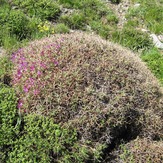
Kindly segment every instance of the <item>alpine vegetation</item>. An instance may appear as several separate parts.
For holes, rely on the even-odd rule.
[[[32,42],[28,46],[23,48],[12,54],[12,59],[14,66],[13,70],[12,85],[16,92],[18,99],[18,104],[19,114],[24,115],[29,115],[33,114],[45,117],[52,118],[55,123],[69,130],[73,128],[77,132],[76,141],[87,150],[86,155],[82,155],[81,163],[92,160],[97,161],[102,160],[103,152],[107,150],[113,144],[117,145],[122,140],[130,140],[138,136],[143,137],[147,137],[152,140],[160,140],[163,136],[163,128],[162,124],[163,116],[163,99],[162,92],[156,79],[137,55],[122,47],[104,40],[97,36],[81,32],[74,32],[69,34],[57,34],[53,36]],[[69,158],[71,163],[75,158]],[[74,147],[69,150],[73,151]]]

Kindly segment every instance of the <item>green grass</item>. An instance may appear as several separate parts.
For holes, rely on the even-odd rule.
[[[33,0],[28,0],[22,1],[18,0],[14,0],[10,3],[6,1],[1,2],[0,11],[0,23],[3,24],[0,28],[0,45],[7,49],[11,49],[15,46],[17,47],[22,46],[22,42],[41,38],[49,35],[55,33],[65,33],[69,32],[69,28],[71,29],[88,30],[94,31],[101,36],[105,38],[108,38],[111,32],[116,26],[118,20],[114,13],[102,2],[99,0],[86,0],[82,1],[78,0],[70,1],[60,0],[56,1],[48,0],[41,0],[37,1],[37,3]],[[70,12],[62,14],[61,10],[63,7],[68,8]],[[48,27],[46,29],[42,26],[48,23]],[[49,21],[55,22],[55,25],[54,25]],[[99,27],[95,27],[96,24]]]
[[[115,42],[117,42],[122,45],[129,48],[134,51],[138,52],[139,51],[144,51],[151,48],[153,46],[152,43],[152,42],[147,34],[142,32],[139,30],[137,30],[132,27],[133,28],[123,28],[122,30],[118,30],[114,32],[113,32],[112,36],[112,40]]]
[[[11,6],[7,5],[9,4],[5,4],[0,7],[0,23],[2,24],[0,27],[0,46],[2,46],[7,49],[12,49],[12,48],[25,40],[29,40],[33,34],[37,31],[37,22],[33,20],[35,19],[30,19],[20,10],[13,10],[12,11]]]
[[[85,25],[86,18],[85,17],[83,13],[81,12],[79,12],[75,13],[77,12],[73,13],[70,15],[62,15],[60,18],[60,22],[63,23],[64,23],[72,29],[84,29]]]
[[[58,4],[56,4],[58,3],[52,0],[37,0],[37,2],[34,0],[27,0],[23,1],[17,0],[13,0],[13,3],[16,5],[25,12],[28,16],[32,17],[34,16],[39,18],[43,20],[48,20],[56,18],[60,12],[60,8]]]
[[[80,0],[71,1],[63,0],[58,1],[65,7],[69,8],[70,9],[75,9],[72,13],[68,13],[63,15],[59,18],[60,22],[64,23],[72,29],[89,30],[95,31],[96,33],[105,38],[108,38],[112,30],[110,27],[116,28],[116,25],[118,21],[117,17],[115,15],[105,4],[98,0],[93,1],[91,0],[80,1]]]
[[[134,7],[130,9],[127,15],[128,23],[127,21],[127,26],[129,26],[145,28],[149,29],[150,31],[155,33],[158,34],[159,34],[163,33],[163,13],[163,0],[158,1],[156,0],[142,0],[144,1],[137,0],[133,0],[134,3],[140,3],[140,6],[138,8],[134,8]],[[137,24],[133,23],[136,22],[137,22]]]
[[[146,62],[147,65],[150,69],[160,81],[163,86],[163,53],[161,53],[155,48],[152,49],[149,49],[151,50],[144,52],[146,53],[143,53],[141,57],[144,62]]]
[[[54,33],[68,33],[70,29],[69,30],[69,26],[68,28],[65,24],[61,23],[59,23],[55,25],[53,31],[54,29]]]
[[[4,83],[5,77],[9,76],[7,77],[9,77],[11,73],[12,69],[12,64],[10,58],[7,56],[0,58],[0,83]]]

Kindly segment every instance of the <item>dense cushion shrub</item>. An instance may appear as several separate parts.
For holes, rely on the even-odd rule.
[[[6,153],[11,149],[11,145],[16,137],[19,131],[19,127],[18,122],[19,124],[19,118],[16,106],[17,104],[17,98],[16,98],[14,90],[7,86],[1,83],[0,84],[0,162],[3,162],[6,158],[7,154]]]
[[[158,163],[162,162],[163,158],[162,152],[163,150],[163,143],[162,141],[156,142],[158,141],[152,141],[146,138],[142,139],[138,138],[124,145],[121,145],[121,147],[117,156],[116,162],[130,162],[134,163],[138,162],[143,163],[153,162]]]
[[[31,42],[27,47],[20,49],[12,55],[12,60],[14,64],[12,84],[19,98],[18,108],[20,109],[22,115],[35,114],[53,118],[54,122],[68,128],[75,128],[78,134],[78,141],[85,146],[90,147],[92,151],[96,150],[97,144],[105,145],[107,146],[121,139],[131,139],[137,136],[147,136],[151,139],[162,139],[162,122],[163,112],[162,93],[157,80],[142,62],[139,57],[135,55],[131,52],[119,46],[103,40],[96,36],[78,32],[73,33],[57,35],[37,41]]]

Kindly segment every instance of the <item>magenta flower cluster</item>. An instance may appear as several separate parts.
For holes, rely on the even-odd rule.
[[[16,52],[12,54],[12,58],[11,58],[14,65],[13,75],[13,79],[12,83],[14,88],[15,88],[19,98],[18,103],[18,108],[21,109],[25,110],[29,105],[29,101],[33,99],[33,101],[37,97],[41,95],[45,89],[47,85],[48,79],[52,78],[55,67],[57,69],[59,63],[57,59],[61,52],[61,42],[63,41],[57,41],[57,42],[49,44],[50,45],[42,45],[42,47],[38,47],[35,45],[31,45],[30,47],[26,48],[20,49]]]

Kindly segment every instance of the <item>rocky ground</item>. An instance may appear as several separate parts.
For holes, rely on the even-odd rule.
[[[119,20],[118,24],[118,28],[123,28],[124,23],[127,21],[125,17],[126,13],[127,13],[129,8],[133,5],[130,0],[124,0],[120,3],[118,4],[114,4],[110,2],[112,1],[104,0],[103,0],[106,4],[107,5],[114,11],[117,16]]]
[[[104,0],[103,0],[106,4],[107,5],[114,11],[117,16],[119,20],[117,27],[120,29],[122,29],[127,20],[126,18],[126,14],[127,14],[129,8],[134,7],[136,8],[140,6],[140,4],[138,3],[132,3],[131,0],[122,0],[121,3],[118,4],[114,4],[110,2],[112,1]],[[151,33],[148,29],[144,29],[145,28],[141,29],[138,29],[144,32],[148,33],[153,40],[153,42],[157,48],[161,49],[162,51],[163,49],[163,35],[157,35],[153,33]]]

